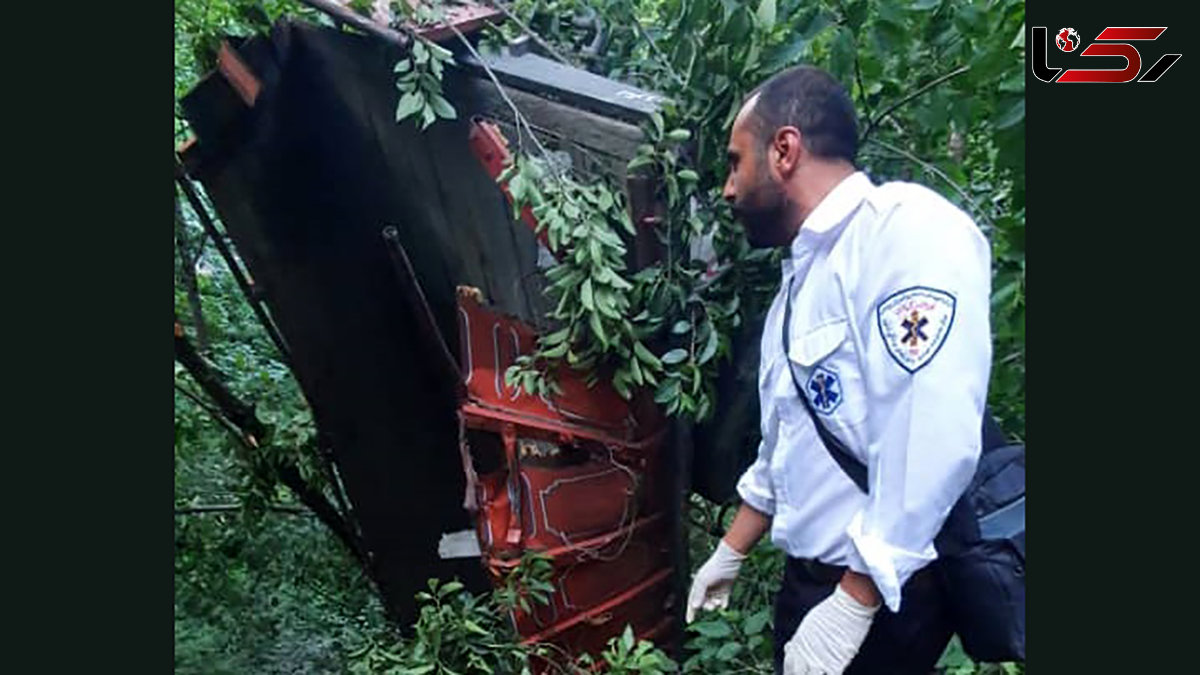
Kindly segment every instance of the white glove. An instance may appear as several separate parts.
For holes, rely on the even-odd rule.
[[[854,658],[866,637],[879,606],[869,607],[862,605],[841,588],[839,583],[831,596],[814,607],[806,614],[793,637],[786,643],[783,670],[784,675],[840,675]]]
[[[727,607],[733,582],[736,578],[745,555],[737,552],[721,540],[711,557],[697,570],[689,593],[686,611],[686,619],[688,623],[692,622],[697,609],[710,610]]]

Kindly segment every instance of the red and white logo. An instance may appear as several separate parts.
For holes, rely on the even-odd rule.
[[[1045,26],[1033,26],[1031,69],[1035,77],[1044,82],[1067,83],[1125,83],[1135,81],[1145,83],[1155,82],[1177,61],[1181,58],[1181,54],[1164,54],[1157,59],[1150,68],[1143,72],[1141,52],[1131,42],[1147,43],[1155,41],[1166,31],[1167,27],[1107,27],[1096,36],[1095,41],[1077,54],[1081,57],[1119,57],[1125,60],[1125,67],[1100,69],[1078,68],[1066,69],[1050,67],[1048,63],[1048,33]],[[1055,43],[1062,52],[1074,53],[1081,45],[1081,40],[1074,28],[1062,28],[1054,36]]]

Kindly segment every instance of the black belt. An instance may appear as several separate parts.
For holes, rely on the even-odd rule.
[[[846,566],[833,565],[812,559],[801,559],[788,556],[785,563],[785,573],[799,574],[813,581],[821,583],[831,583],[839,581],[847,570]]]

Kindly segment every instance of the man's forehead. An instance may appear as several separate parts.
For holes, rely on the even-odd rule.
[[[733,122],[731,132],[735,132],[744,129],[758,100],[760,93],[755,93],[744,102]]]

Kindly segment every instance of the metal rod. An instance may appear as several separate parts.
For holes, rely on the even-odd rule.
[[[465,378],[445,339],[438,326],[408,257],[399,239],[398,231],[393,225],[383,228],[382,236],[393,262],[393,266],[409,306],[417,321],[418,333],[423,337],[427,347],[432,351],[438,354],[440,367],[444,370],[445,376],[453,382],[455,394],[461,400],[466,398]]]

